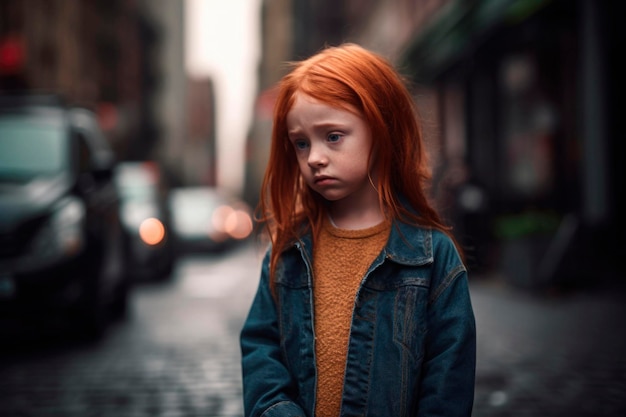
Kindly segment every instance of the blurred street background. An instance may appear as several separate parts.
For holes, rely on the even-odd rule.
[[[285,62],[305,58],[325,46],[352,40],[389,58],[404,75],[418,105],[433,167],[432,197],[466,249],[479,340],[475,416],[626,416],[626,278],[619,261],[626,247],[624,208],[625,151],[618,124],[624,80],[625,2],[605,0],[83,0],[0,0],[0,416],[242,416],[238,333],[257,284],[264,237],[254,234],[252,216],[268,154],[275,83],[286,73]]]

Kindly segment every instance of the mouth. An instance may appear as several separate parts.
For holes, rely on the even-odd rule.
[[[317,185],[321,185],[328,184],[335,180],[333,177],[322,175],[318,176],[315,176],[314,179],[314,183]]]

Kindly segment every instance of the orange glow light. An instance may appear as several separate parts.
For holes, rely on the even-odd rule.
[[[233,208],[227,205],[223,205],[216,208],[213,213],[211,221],[214,228],[218,231],[222,233],[226,231],[226,222],[229,216],[234,212]]]
[[[229,214],[226,220],[225,227],[227,233],[236,239],[244,239],[249,236],[252,231],[253,226],[251,217],[248,213],[242,210],[236,210]]]
[[[163,223],[159,220],[155,218],[148,218],[143,221],[140,226],[139,230],[139,234],[143,242],[149,245],[156,245],[162,242],[165,236],[165,229]]]

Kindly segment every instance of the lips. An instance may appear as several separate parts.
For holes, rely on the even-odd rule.
[[[330,176],[321,175],[319,176],[315,176],[314,179],[314,183],[317,185],[323,185],[328,184],[334,181],[336,179]]]

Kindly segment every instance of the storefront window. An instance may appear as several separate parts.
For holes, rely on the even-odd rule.
[[[503,139],[502,156],[504,171],[502,193],[513,200],[522,199],[537,200],[551,192],[555,181],[555,176],[553,159],[556,124],[556,111],[553,103],[542,89],[536,64],[532,54],[515,54],[504,59],[500,68],[501,98],[501,113]]]

